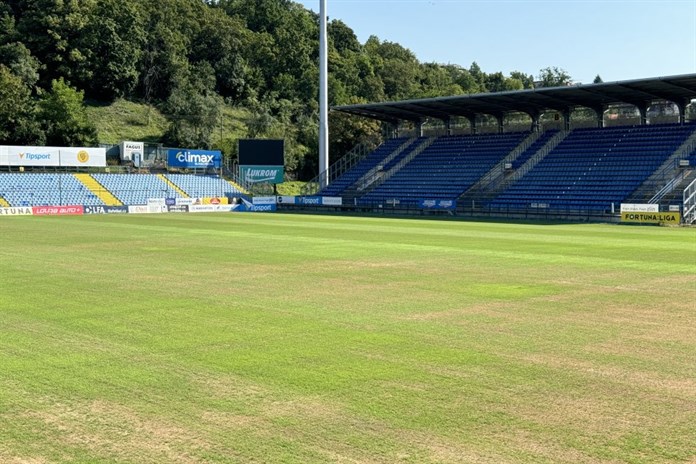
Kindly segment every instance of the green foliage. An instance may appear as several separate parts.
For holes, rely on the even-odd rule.
[[[115,144],[125,140],[141,141],[153,143],[161,142],[169,126],[169,120],[155,107],[122,99],[117,99],[107,105],[89,101],[86,110],[89,120],[94,123],[98,133],[100,142]]]
[[[345,113],[337,112],[332,112],[329,116],[329,121],[331,129],[329,133],[330,151],[331,154],[342,153],[348,153],[358,142],[369,148],[375,148],[381,141],[380,122],[365,118],[355,118]],[[348,103],[355,104],[361,103],[358,101],[352,101]],[[337,161],[333,159],[330,161]]]
[[[538,77],[539,87],[554,87],[570,85],[572,82],[571,76],[564,69],[556,67],[548,67],[540,70]]]
[[[510,78],[519,81],[522,85],[522,89],[534,89],[534,77],[531,75],[526,75],[519,71],[514,71],[510,73]]]
[[[84,70],[82,74],[86,80],[82,84],[89,97],[104,100],[113,100],[114,98],[131,95],[137,84],[140,76],[139,66],[146,39],[145,24],[142,10],[134,0],[100,0],[95,6],[79,42],[88,55],[83,65]]]
[[[43,66],[40,81],[44,88],[49,89],[53,80],[63,78],[70,82],[85,82],[89,77],[86,71],[89,52],[81,42],[86,27],[89,23],[93,8],[96,4],[96,0],[71,1],[57,0],[20,0],[14,11],[18,19],[16,28],[24,43]]]
[[[22,79],[11,72],[6,66],[0,64],[0,143],[9,144],[39,144],[43,142],[43,134],[36,120],[35,109],[35,104],[31,96],[30,90]]]
[[[52,82],[51,91],[45,94],[39,102],[39,115],[45,126],[46,143],[55,146],[92,146],[98,143],[96,128],[89,119],[83,103],[84,93],[71,87],[61,78]]]
[[[303,178],[316,174],[318,119],[318,16],[292,0],[15,0],[0,4],[0,62],[30,90],[33,107],[42,94],[52,92],[52,81],[59,80],[83,92],[89,99],[106,103],[125,98],[159,108],[170,121],[164,133],[157,128],[142,131],[142,126],[123,133],[143,133],[149,140],[161,133],[160,142],[193,147],[221,147],[228,156],[235,157],[234,133],[263,137],[283,137],[287,143],[289,176]],[[329,100],[331,105],[431,97],[533,88],[533,77],[517,71],[508,76],[500,72],[486,73],[474,61],[468,69],[455,64],[421,63],[412,51],[398,44],[372,36],[362,45],[349,25],[333,19],[328,23],[329,47]],[[335,161],[358,143],[379,141],[383,128],[376,122],[335,116],[332,120],[331,159]],[[220,136],[215,130],[226,126],[218,121],[224,105],[245,109],[252,116],[239,122],[246,127]],[[544,85],[563,85],[571,80],[564,70],[547,67],[540,77]],[[111,140],[115,132],[100,122],[100,139]],[[55,120],[38,122],[47,128],[55,126]],[[13,136],[16,140],[27,139],[27,132]],[[64,134],[56,138],[70,141],[73,137]],[[35,115],[40,118],[49,113],[43,111]],[[29,123],[32,117],[17,117]],[[41,131],[31,130],[38,138]]]
[[[165,142],[172,146],[209,149],[212,145],[212,135],[214,130],[220,123],[222,98],[212,90],[215,79],[214,72],[211,66],[206,62],[207,66],[199,66],[195,74],[190,75],[183,79],[172,92],[163,106],[165,112],[171,118],[171,126],[165,137]]]
[[[279,195],[298,196],[302,194],[303,187],[307,184],[305,182],[297,181],[288,181],[277,185],[277,192]]]

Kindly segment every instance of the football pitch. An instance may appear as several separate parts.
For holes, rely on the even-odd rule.
[[[0,462],[5,463],[690,463],[696,462],[696,229],[583,224],[523,224],[271,214],[169,215],[0,218]]]

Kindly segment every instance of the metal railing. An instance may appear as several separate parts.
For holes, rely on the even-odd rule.
[[[692,224],[696,222],[696,179],[685,188],[683,195],[683,222],[686,224]]]
[[[530,171],[534,167],[554,149],[560,144],[563,139],[568,135],[569,131],[560,131],[548,140],[549,141],[542,147],[508,178],[506,184],[509,184],[518,180]]]
[[[383,160],[378,163],[378,165],[372,168],[352,185],[358,185],[357,189],[361,190],[360,186],[364,185],[366,179],[374,178],[375,175],[382,170],[383,166],[386,165],[392,161],[414,142],[418,139],[414,137],[409,138],[403,143],[393,151]]]
[[[682,173],[678,173],[680,161],[687,158],[696,148],[696,129],[656,171],[647,178],[626,201],[630,203],[638,203],[643,201],[656,195],[654,191],[660,192],[670,184],[677,177]]]
[[[506,164],[510,163],[515,160],[535,142],[536,142],[543,133],[533,131],[518,145],[514,149],[492,168],[478,181],[467,190],[460,198],[477,194],[482,194],[488,190],[494,185],[499,184],[504,177]]]
[[[687,170],[682,170],[672,179],[648,200],[647,204],[654,204],[660,202],[666,195],[670,193],[686,178],[687,174]]]
[[[332,181],[337,179],[345,173],[354,167],[368,155],[373,150],[364,143],[359,143],[341,158],[330,166],[328,170],[321,173],[306,183],[301,190],[301,195],[313,195],[319,192],[324,186],[329,185]]]
[[[425,140],[387,171],[379,171],[369,178],[365,177],[364,176],[356,190],[363,192],[370,187],[375,188],[374,184],[378,182],[381,184],[387,180],[432,144],[436,137],[427,137]]]

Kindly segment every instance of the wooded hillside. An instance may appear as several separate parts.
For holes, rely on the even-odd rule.
[[[318,16],[291,0],[6,0],[0,4],[0,144],[94,144],[103,139],[84,108],[84,101],[103,106],[122,99],[153,106],[167,119],[167,128],[160,141],[166,145],[196,148],[220,148],[229,156],[235,156],[234,137],[283,137],[286,141],[288,171],[295,177],[308,178],[317,173],[318,101]],[[483,72],[475,62],[467,68],[451,64],[421,63],[413,53],[401,45],[372,36],[361,44],[350,27],[337,19],[329,23],[330,105],[334,105],[531,88],[534,76],[521,73]],[[330,121],[332,162],[361,140],[379,141],[380,123],[333,114]],[[550,79],[549,86],[571,79],[562,69],[546,68],[540,77]],[[235,134],[225,134],[230,107],[245,116]]]

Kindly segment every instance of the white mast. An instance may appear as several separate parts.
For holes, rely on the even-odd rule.
[[[320,93],[319,97],[320,109],[319,144],[319,171],[321,188],[328,185],[329,152],[328,141],[329,130],[328,127],[328,58],[327,21],[326,0],[320,0],[320,51],[319,55],[320,63]]]

